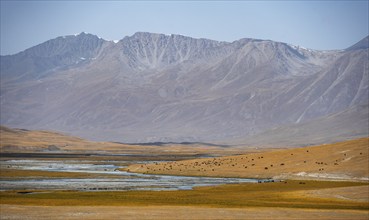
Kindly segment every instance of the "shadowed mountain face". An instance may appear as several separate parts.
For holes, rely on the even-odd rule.
[[[169,35],[146,33],[137,33],[116,43],[102,39],[90,34],[81,33],[75,36],[59,37],[14,55],[1,56],[1,124],[16,127],[57,130],[96,140],[105,140],[125,142],[163,142],[167,141],[180,142],[186,141],[266,144],[274,141],[270,139],[264,143],[260,135],[267,134],[274,130],[279,131],[278,141],[291,139],[292,144],[300,144],[297,140],[302,134],[296,134],[296,140],[289,134],[288,129],[301,130],[312,144],[317,140],[332,141],[367,135],[368,115],[361,112],[368,111],[368,37],[349,48],[341,51],[317,51],[302,48],[283,43],[264,40],[242,39],[231,43],[192,38],[178,35]],[[306,128],[312,125],[319,127],[321,122],[323,127],[344,130],[343,132],[309,132]],[[361,120],[346,120],[357,115]],[[361,109],[360,117],[353,109]],[[329,138],[320,138],[323,134]]]

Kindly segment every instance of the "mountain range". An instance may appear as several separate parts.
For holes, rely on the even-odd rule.
[[[202,142],[267,146],[306,145],[339,141],[368,135],[368,71],[368,36],[345,50],[318,51],[275,41],[245,38],[232,42],[222,42],[206,39],[199,39],[178,35],[169,35],[140,32],[117,41],[108,41],[91,34],[83,33],[55,38],[16,54],[1,56],[0,120],[2,125],[31,129],[45,129],[63,132],[94,140],[114,141],[129,143],[162,142]]]

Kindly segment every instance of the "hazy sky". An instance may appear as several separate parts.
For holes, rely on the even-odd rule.
[[[255,38],[286,42],[292,44],[314,49],[342,49],[350,46],[368,35],[368,1],[270,1],[114,1],[1,1],[1,55],[13,54],[48,40],[59,36],[75,34],[83,31],[94,34],[108,40],[116,40],[133,34],[138,31],[143,31],[169,34],[174,33],[199,38],[207,38],[216,40],[232,42],[241,38]]]

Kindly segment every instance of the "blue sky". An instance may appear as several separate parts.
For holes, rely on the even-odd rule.
[[[230,42],[243,38],[252,38],[267,39],[285,42],[309,48],[325,50],[330,49],[342,49],[350,46],[368,35],[368,1],[292,1],[5,1],[1,0],[1,55],[16,53],[56,37],[78,33],[83,31],[94,34],[108,40],[117,40],[141,31],[170,34],[179,34],[199,38],[206,38]]]

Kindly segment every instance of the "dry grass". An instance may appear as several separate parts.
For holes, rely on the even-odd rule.
[[[236,156],[232,156],[207,159],[198,159],[154,164],[138,165],[131,165],[128,169],[132,172],[179,175],[204,176],[240,177],[251,178],[271,178],[304,179],[309,178],[316,179],[333,178],[331,179],[369,180],[369,165],[368,144],[369,138],[360,139],[324,145],[300,148],[295,148],[279,150],[273,150],[256,153],[252,153]]]
[[[344,219],[353,220],[368,220],[368,211],[346,210],[321,210],[301,209],[279,208],[227,208],[220,208],[181,206],[121,206],[118,208],[114,206],[36,206],[0,205],[0,209],[2,212],[1,218],[6,219],[26,219],[30,220],[51,219],[58,219],[62,220],[69,219],[99,220],[102,219],[123,219],[128,220],[132,219],[149,220],[155,219],[166,220],[180,219],[193,220],[203,219],[201,220],[218,219],[226,220],[243,219],[276,219],[280,220],[293,219],[308,219],[315,220],[319,219],[340,220]]]
[[[358,201],[365,202],[369,202],[369,185],[365,185],[363,186],[348,187],[340,188],[342,187],[337,188],[333,188],[316,190],[310,190],[307,192],[302,192],[303,196],[307,196],[325,198],[336,198],[346,200]]]
[[[301,192],[307,192],[311,190],[330,189],[340,187],[364,186],[364,183],[350,182],[335,182],[307,181],[303,184],[299,181],[288,181],[287,183],[283,182],[274,183],[225,185],[213,187],[201,187],[194,190],[182,191],[134,191],[102,192],[51,191],[42,193],[28,194],[19,194],[18,191],[6,191],[0,192],[0,204],[28,205],[65,206],[75,205],[78,206],[142,206],[153,205],[186,206],[223,207],[227,208],[246,207],[264,207],[299,208],[322,209],[336,209],[369,210],[369,202],[351,201],[334,198],[325,198],[309,196],[301,196]]]

